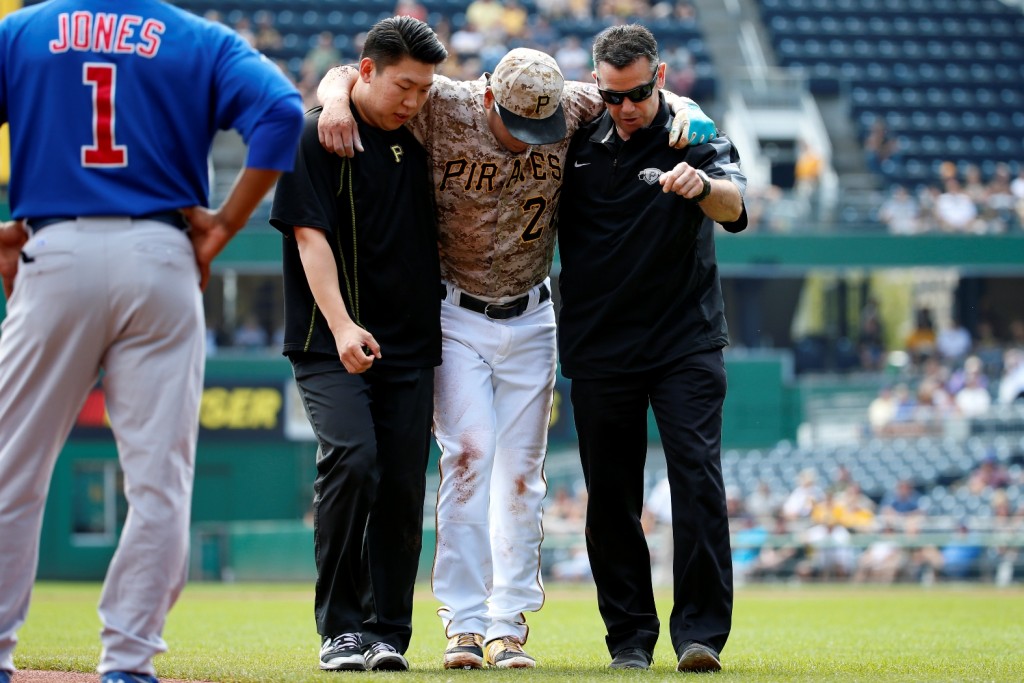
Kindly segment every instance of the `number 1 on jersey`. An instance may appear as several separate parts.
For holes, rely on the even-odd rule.
[[[84,63],[83,68],[83,84],[92,86],[92,123],[93,141],[92,146],[82,146],[81,160],[83,167],[127,167],[127,148],[123,145],[117,145],[114,138],[115,122],[116,65],[101,63]]]

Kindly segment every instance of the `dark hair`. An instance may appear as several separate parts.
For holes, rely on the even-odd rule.
[[[367,34],[361,57],[370,59],[382,70],[408,57],[423,63],[436,65],[444,61],[448,55],[447,51],[431,28],[425,23],[408,16],[395,16],[378,21]]]
[[[594,40],[593,49],[593,60],[595,67],[601,63],[606,63],[617,69],[624,69],[643,57],[647,57],[654,68],[660,63],[656,38],[646,27],[636,24],[610,26],[600,32]]]

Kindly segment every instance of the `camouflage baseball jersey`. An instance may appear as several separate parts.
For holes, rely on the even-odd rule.
[[[568,129],[566,139],[553,144],[533,146],[518,154],[505,150],[489,129],[483,99],[486,83],[484,76],[474,81],[455,81],[436,75],[427,104],[407,125],[425,147],[431,160],[439,223],[439,241],[442,278],[475,295],[498,298],[519,295],[547,278],[552,262],[555,238],[552,222],[556,216],[564,163],[571,138],[581,124],[598,116],[604,107],[595,87],[576,82],[565,82],[562,99]]]

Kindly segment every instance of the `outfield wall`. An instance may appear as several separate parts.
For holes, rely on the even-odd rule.
[[[312,563],[312,531],[300,521],[309,513],[315,446],[294,387],[289,364],[283,358],[267,357],[258,358],[216,358],[209,361],[202,405],[192,517],[194,542],[193,575],[208,578],[288,579],[305,577]],[[56,466],[44,521],[39,571],[40,578],[69,580],[101,578],[114,549],[126,511],[115,447],[107,421],[102,390],[96,387],[86,400],[68,443]],[[754,447],[774,444],[781,439],[794,437],[799,418],[797,392],[791,384],[789,354],[729,357],[729,397],[725,405],[725,447]],[[574,449],[576,440],[566,379],[558,377],[549,441],[551,449]],[[425,539],[423,565],[429,569],[433,539]],[[439,452],[433,447],[431,473]],[[658,435],[651,418],[652,440]]]

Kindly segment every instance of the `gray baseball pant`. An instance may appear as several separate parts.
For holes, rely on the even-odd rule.
[[[193,251],[186,234],[163,223],[125,218],[83,218],[49,225],[27,242],[0,336],[0,657],[0,669],[12,670],[16,633],[26,617],[39,554],[39,538],[46,497],[55,462],[87,394],[103,370],[102,384],[124,478],[128,512],[116,553],[109,566],[99,605],[103,648],[98,672],[121,670],[153,674],[152,656],[167,650],[161,634],[167,615],[186,582],[191,495],[204,365],[204,318]]]

